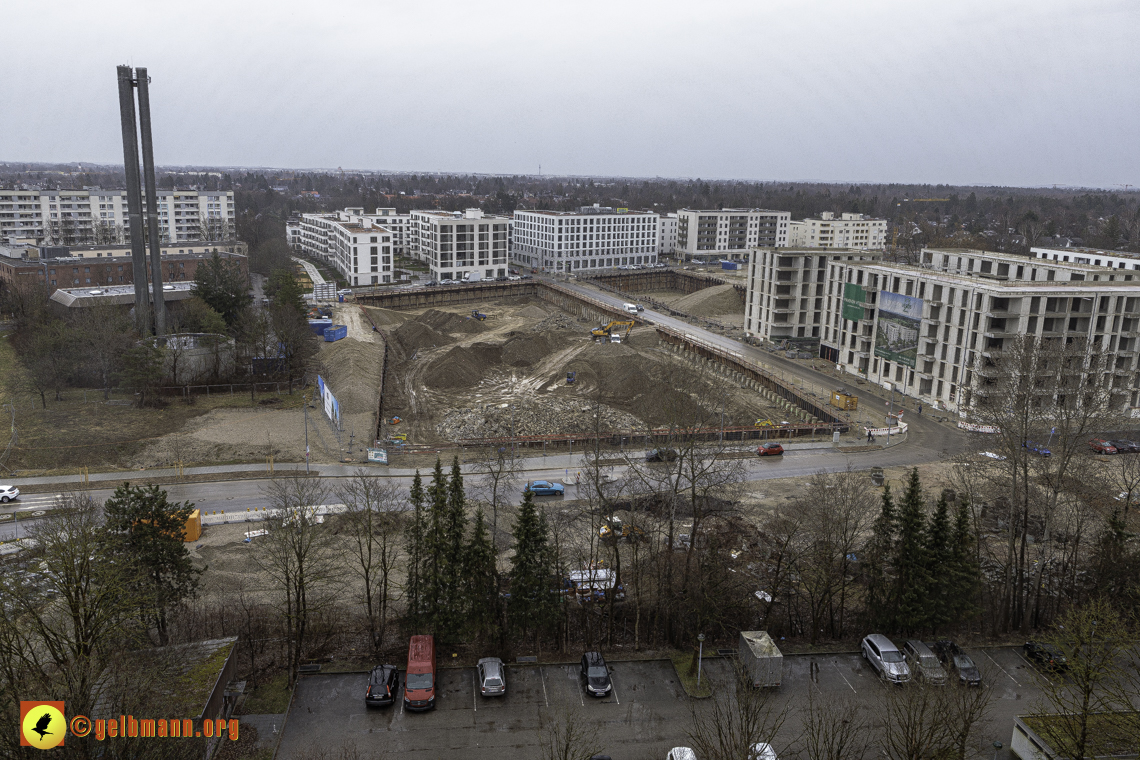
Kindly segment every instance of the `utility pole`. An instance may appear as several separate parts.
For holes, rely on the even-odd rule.
[[[309,395],[306,391],[304,398],[303,407],[304,411],[305,433],[305,452],[306,474],[309,475],[310,459],[310,454],[308,436],[308,421]]]

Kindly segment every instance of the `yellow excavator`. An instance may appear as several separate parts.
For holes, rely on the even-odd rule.
[[[634,321],[612,321],[609,323],[591,330],[591,335],[596,338],[611,338],[616,330],[622,339],[627,338],[634,325]],[[622,328],[624,328],[624,333],[620,333]]]

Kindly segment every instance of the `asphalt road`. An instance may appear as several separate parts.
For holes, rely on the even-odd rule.
[[[366,674],[317,675],[301,678],[277,756],[285,760],[301,756],[310,747],[337,748],[346,743],[398,753],[402,757],[476,760],[507,757],[537,757],[542,728],[570,713],[577,714],[597,728],[602,750],[617,759],[663,758],[671,747],[688,745],[687,734],[696,719],[703,719],[710,703],[686,698],[669,661],[610,662],[614,691],[603,700],[584,695],[574,664],[507,665],[508,694],[498,699],[477,696],[473,668],[440,669],[437,709],[426,713],[406,713],[401,701],[390,707],[368,709],[363,704]],[[888,690],[925,688],[917,684],[895,686],[884,683],[858,654],[785,656],[783,686],[770,693],[778,708],[787,708],[787,718],[774,743],[782,755],[794,746],[802,730],[801,709],[810,693],[849,700],[865,707],[872,724],[881,723],[879,704]],[[991,699],[977,749],[991,757],[993,740],[1001,741],[1005,748],[996,757],[1007,758],[1014,716],[1033,711],[1040,694],[1034,679],[1038,676],[1016,647],[967,650],[982,671],[984,688],[991,689]],[[716,684],[725,684],[730,672],[729,660],[707,657],[702,672]]]

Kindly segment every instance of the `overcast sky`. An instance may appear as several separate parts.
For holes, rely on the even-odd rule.
[[[1140,185],[1140,157],[1136,137],[1140,114],[1140,2],[1133,0],[888,2],[884,1],[621,2],[323,1],[8,2],[2,12],[5,48],[0,60],[0,160],[122,163],[115,66],[123,63],[150,68],[156,164],[509,173],[573,174],[800,180],[1092,186]]]

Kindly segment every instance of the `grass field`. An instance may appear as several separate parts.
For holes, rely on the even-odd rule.
[[[0,403],[14,406],[18,442],[5,466],[24,475],[43,473],[75,473],[86,467],[113,471],[150,441],[180,429],[188,422],[215,409],[228,408],[247,408],[269,404],[275,409],[301,408],[302,393],[260,394],[254,402],[247,391],[235,391],[234,395],[192,396],[190,404],[178,398],[168,400],[162,408],[137,408],[129,403],[131,397],[122,391],[114,392],[111,403],[104,402],[100,390],[64,389],[58,402],[48,393],[46,410],[38,397],[27,388],[23,366],[6,336],[0,339],[0,367],[6,368],[0,376]],[[0,452],[6,444],[11,412],[6,409],[0,424]]]

